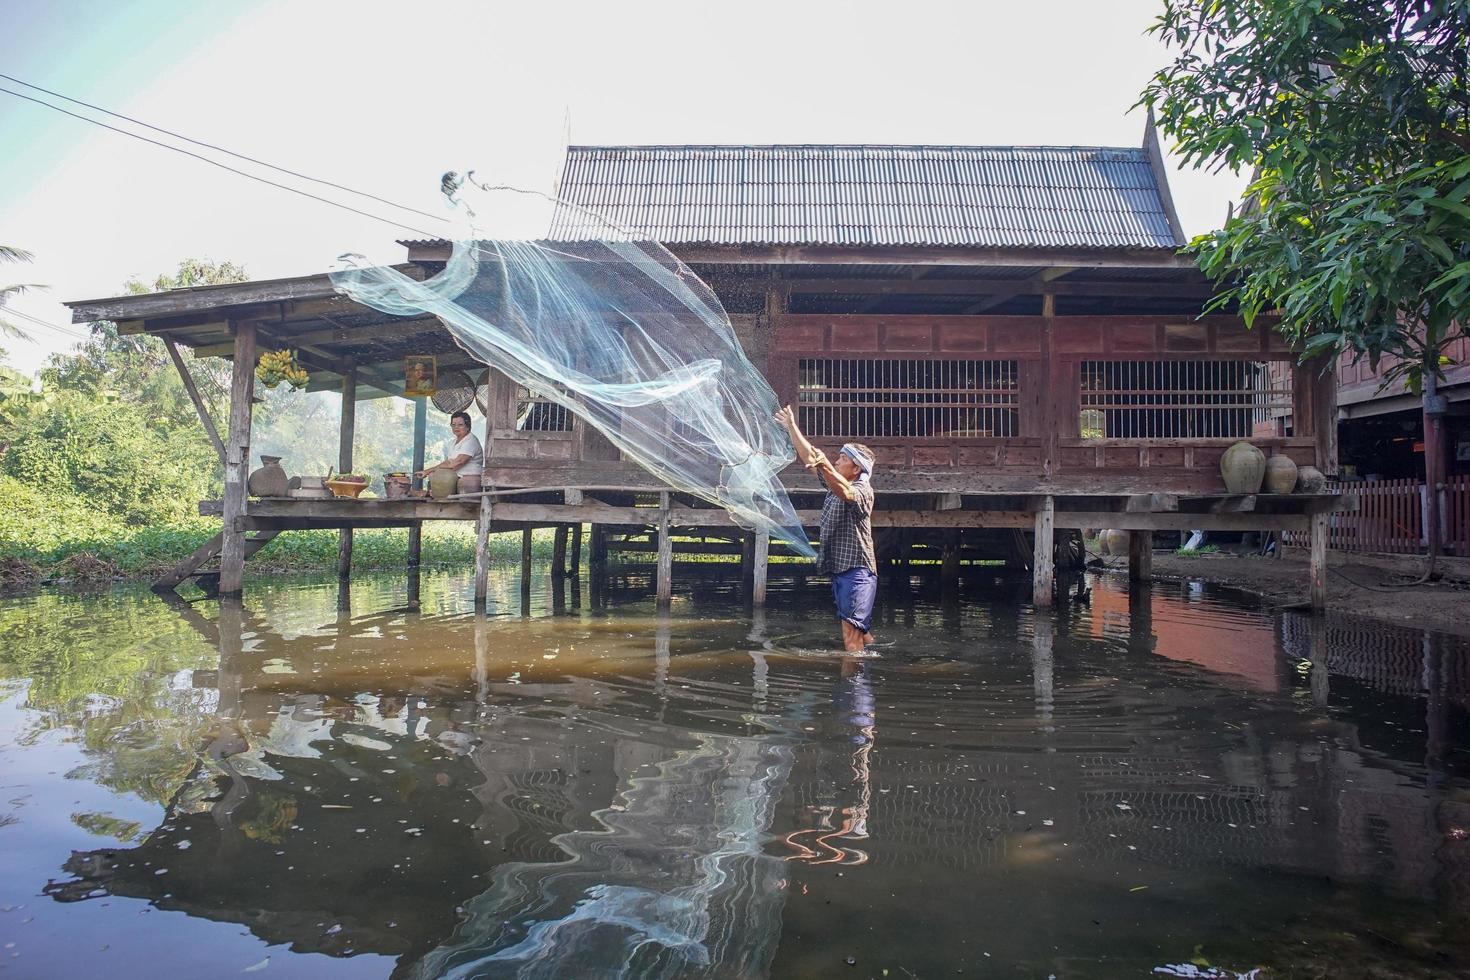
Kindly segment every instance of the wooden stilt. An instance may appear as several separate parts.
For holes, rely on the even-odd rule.
[[[942,554],[941,567],[941,592],[947,594],[952,593],[957,589],[960,571],[960,550],[961,542],[960,531],[945,531]]]
[[[247,507],[247,478],[253,405],[254,370],[256,365],[256,326],[252,320],[235,323],[234,357],[231,380],[230,411],[224,480],[220,586],[220,595],[235,596],[241,592],[245,559],[245,530],[239,526]]]
[[[579,523],[572,526],[570,570],[570,576],[577,580],[580,576],[583,530],[583,525]]]
[[[657,572],[656,590],[658,604],[670,603],[672,595],[672,544],[669,518],[670,500],[668,492],[661,492],[658,531]]]
[[[594,608],[601,607],[605,601],[607,586],[607,553],[605,524],[592,523],[590,532],[589,583],[591,590],[591,601]]]
[[[741,548],[740,555],[740,579],[742,591],[750,589],[753,595],[753,579],[754,539],[755,535],[749,531],[741,535],[740,544]]]
[[[1129,606],[1129,625],[1130,643],[1136,651],[1151,652],[1155,649],[1156,643],[1153,631],[1152,616],[1152,590],[1141,583],[1134,582],[1130,587],[1128,596]]]
[[[752,552],[752,602],[755,607],[763,607],[766,601],[770,537],[766,532],[759,532],[754,537]]]
[[[532,528],[525,528],[522,533],[520,590],[522,594],[523,604],[531,589],[532,542]]]
[[[342,474],[352,473],[353,464],[353,447],[355,431],[355,414],[357,371],[354,365],[346,369],[342,379],[341,412],[338,471]],[[341,528],[339,532],[338,574],[340,579],[349,578],[351,571],[353,544],[353,528]]]
[[[1319,513],[1310,516],[1310,546],[1309,563],[1310,585],[1310,607],[1315,612],[1325,611],[1327,599],[1327,537],[1329,514]]]
[[[1054,567],[1054,531],[1055,509],[1054,498],[1048,495],[1043,498],[1036,511],[1034,519],[1033,572],[1033,605],[1037,607],[1050,607],[1053,601]]]
[[[483,609],[486,603],[488,591],[489,559],[489,537],[492,524],[493,498],[487,495],[481,497],[476,532],[474,601],[477,609]]]
[[[414,399],[415,406],[411,472],[416,473],[424,468],[425,462],[427,399],[421,397]],[[422,522],[415,522],[408,530],[408,565],[410,569],[417,570],[421,564],[422,542]],[[411,485],[417,486],[418,482],[416,476]]]
[[[551,575],[554,580],[559,580],[564,578],[566,574],[566,566],[565,555],[568,538],[568,526],[564,524],[558,524],[554,532],[554,542],[551,571]]]
[[[1129,577],[1131,582],[1147,582],[1152,580],[1152,566],[1153,534],[1148,531],[1134,530],[1129,533]]]

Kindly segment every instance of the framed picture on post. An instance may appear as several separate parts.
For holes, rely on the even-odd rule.
[[[436,391],[437,372],[435,355],[419,355],[405,357],[405,383],[404,396],[409,397],[423,397],[432,396]]]

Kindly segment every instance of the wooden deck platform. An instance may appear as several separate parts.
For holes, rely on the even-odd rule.
[[[1339,494],[1244,495],[1104,492],[1059,494],[1042,492],[981,493],[913,488],[891,480],[873,514],[874,529],[905,529],[944,537],[945,577],[958,574],[961,531],[999,529],[1032,534],[1033,602],[1050,605],[1054,573],[1054,534],[1057,529],[1108,529],[1130,531],[1130,575],[1140,581],[1151,577],[1152,534],[1158,531],[1306,531],[1311,541],[1311,594],[1314,607],[1325,605],[1325,540],[1329,513],[1350,509],[1355,499]],[[724,509],[646,481],[638,484],[495,488],[446,500],[257,498],[247,500],[233,528],[246,537],[247,558],[277,534],[295,529],[420,528],[424,521],[475,521],[477,526],[476,599],[484,601],[488,576],[488,535],[522,530],[523,587],[529,585],[530,530],[546,526],[558,529],[557,566],[563,568],[568,529],[575,529],[573,572],[579,563],[582,527],[591,524],[593,574],[606,559],[606,531],[649,533],[650,545],[635,550],[656,550],[659,598],[667,599],[672,589],[673,536],[682,534],[747,535]],[[755,534],[742,555],[749,566],[753,602],[764,603],[766,568],[772,543],[766,534]],[[172,589],[220,554],[222,534],[158,581],[158,587]],[[790,490],[800,522],[813,532],[819,522],[821,490],[795,486]],[[223,517],[227,508],[221,500],[201,501],[200,514]]]

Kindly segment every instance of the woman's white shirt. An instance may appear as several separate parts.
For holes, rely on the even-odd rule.
[[[450,460],[459,455],[469,456],[468,460],[455,471],[457,476],[480,475],[483,471],[483,451],[481,443],[473,433],[469,433],[454,444],[449,454]]]

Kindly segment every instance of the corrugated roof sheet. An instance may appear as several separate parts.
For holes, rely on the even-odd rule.
[[[768,146],[569,146],[559,197],[628,230],[668,244],[782,244],[994,247],[1179,248],[1147,151],[1129,148],[822,145]],[[550,238],[567,241],[605,236],[605,229],[574,207],[558,208]]]

